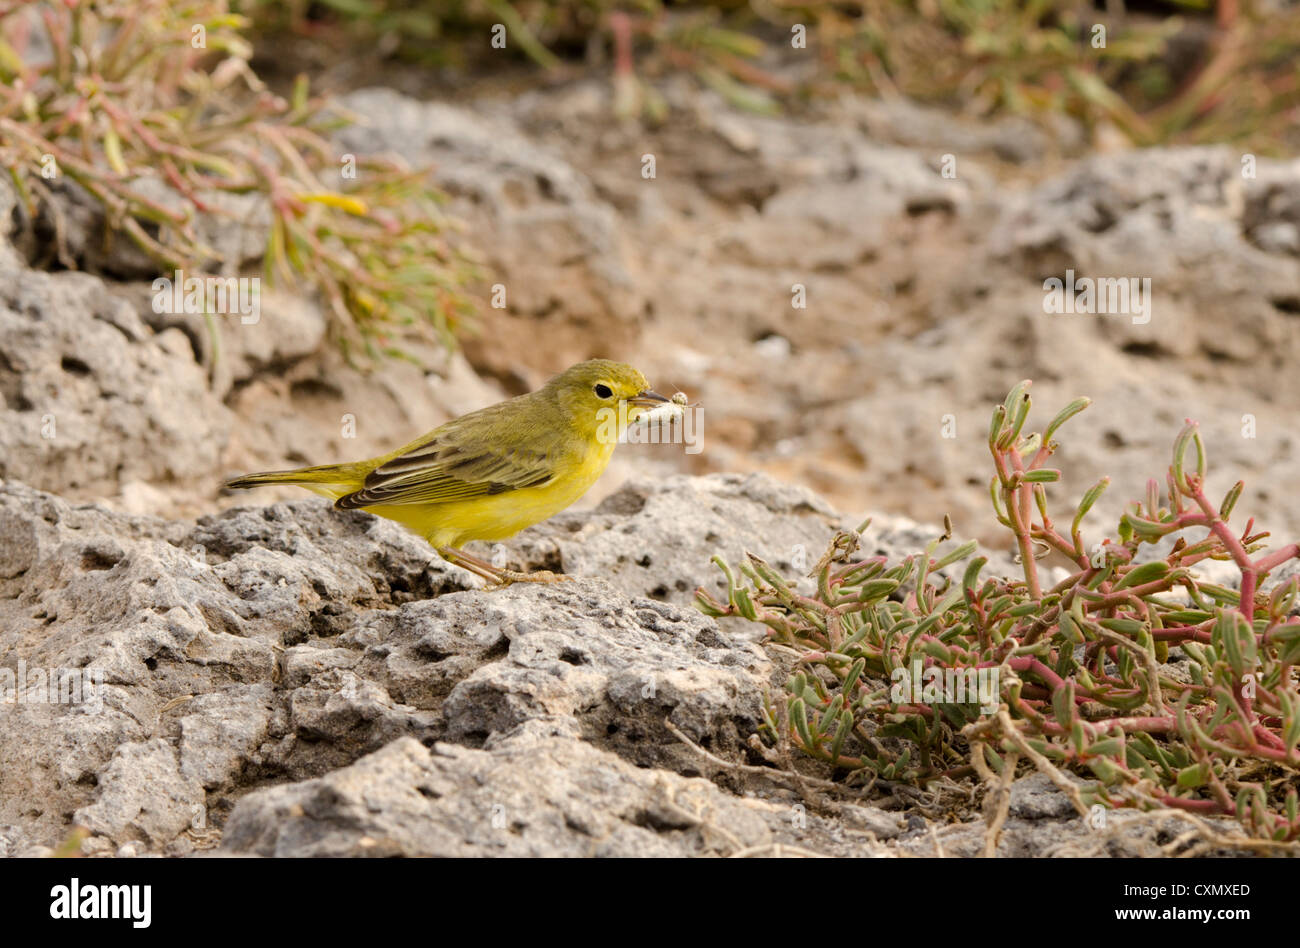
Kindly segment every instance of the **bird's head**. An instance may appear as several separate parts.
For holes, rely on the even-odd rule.
[[[616,441],[628,423],[635,421],[642,414],[670,400],[649,389],[649,384],[641,372],[627,364],[601,359],[594,359],[576,364],[550,381],[547,386],[553,388],[558,400],[585,435],[605,441],[610,435]]]

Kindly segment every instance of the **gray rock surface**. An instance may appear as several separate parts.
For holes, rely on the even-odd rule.
[[[430,750],[411,738],[403,738],[350,766],[318,779],[254,792],[240,801],[227,823],[223,845],[228,851],[266,856],[680,856],[730,852],[770,842],[772,835],[765,818],[774,819],[776,807],[727,795],[706,780],[636,767],[569,734],[553,734],[546,727],[530,726],[482,750],[438,742]]]
[[[708,576],[708,557],[751,536],[777,550],[801,541],[814,558],[841,517],[819,498],[755,474],[631,484],[596,511],[542,526],[510,546],[507,555],[528,566],[538,557],[581,578],[488,591],[392,523],[312,499],[176,522],[74,505],[10,480],[0,484],[0,667],[65,675],[98,670],[104,675],[98,700],[0,704],[0,844],[7,853],[49,853],[82,826],[85,854],[184,854],[211,848],[242,855],[887,855],[934,845],[909,819],[864,802],[821,813],[791,788],[719,762],[748,765],[764,692],[786,672],[758,641],[758,629],[738,620],[715,622],[659,593],[669,577]],[[1015,787],[1006,845],[1016,853],[1044,843],[1039,823],[1073,819],[1055,789],[1032,777]],[[895,518],[869,534],[865,545],[897,557],[932,538],[935,531]],[[653,550],[663,567],[617,555],[620,547]],[[946,844],[978,851],[982,824]]]
[[[73,813],[73,821],[93,833],[120,842],[137,839],[157,846],[171,841],[188,827],[203,825],[204,803],[203,790],[198,781],[180,773],[174,748],[160,737],[149,741],[121,745],[100,777],[96,802]]]
[[[837,530],[855,530],[865,517],[838,513],[825,500],[807,489],[781,484],[764,475],[721,474],[699,477],[634,478],[590,511],[564,513],[525,531],[499,549],[507,562],[524,569],[560,569],[571,574],[603,577],[623,593],[684,605],[692,603],[696,589],[700,587],[725,600],[726,578],[710,561],[716,556],[733,568],[747,551],[759,556],[810,593],[815,584],[808,574]],[[943,530],[891,514],[873,514],[861,542],[862,555],[902,558],[940,536]],[[991,549],[989,570],[1013,574],[1019,571],[1009,556]]]
[[[1300,341],[1297,311],[1300,165],[1213,147],[1116,150],[1062,163],[1053,152],[1078,153],[1078,130],[1063,129],[1055,146],[1013,122],[970,122],[903,103],[846,101],[814,120],[738,113],[711,96],[670,88],[674,119],[652,133],[636,127],[599,127],[608,102],[581,85],[488,105],[494,121],[513,122],[589,177],[643,250],[630,269],[651,302],[638,355],[653,379],[667,377],[705,404],[709,427],[704,463],[712,470],[763,469],[788,482],[809,485],[843,510],[888,509],[931,524],[950,514],[959,533],[994,540],[987,498],[989,413],[1017,380],[1033,378],[1035,402],[1046,417],[1078,395],[1091,396],[1094,406],[1062,431],[1064,481],[1054,495],[1069,508],[1104,473],[1114,482],[1086,529],[1111,528],[1123,505],[1163,472],[1184,417],[1200,421],[1209,447],[1215,493],[1245,478],[1244,507],[1277,533],[1300,530],[1300,503],[1270,481],[1298,452],[1287,408],[1300,394],[1287,360]],[[1045,313],[1043,279],[1069,270],[1080,276],[1151,279],[1151,321],[1135,325],[1130,317]],[[659,157],[660,177],[649,184],[635,172],[646,151]],[[805,308],[791,305],[795,285],[805,288]],[[943,156],[952,155],[954,177],[943,177]]]
[[[240,319],[154,312],[150,282],[117,282],[87,273],[33,269],[13,245],[14,191],[6,180],[0,180],[0,477],[19,480],[71,499],[101,501],[126,512],[192,515],[212,509],[210,498],[223,478],[252,469],[298,464],[381,452],[455,416],[502,399],[502,387],[478,377],[463,356],[437,347],[412,352],[425,366],[395,361],[377,379],[346,363],[326,341],[326,320],[316,303],[263,285],[260,320],[247,326]],[[267,403],[293,397],[293,410],[267,411]]]
[[[493,759],[523,732],[548,735],[544,746],[529,747],[525,772],[540,780],[551,758],[549,800],[567,794],[566,766],[595,772],[620,759],[619,779],[603,792],[634,784],[647,800],[657,780],[698,773],[702,760],[676,740],[664,721],[714,752],[742,757],[773,667],[744,623],[718,624],[688,608],[645,596],[654,577],[624,563],[591,559],[596,576],[552,586],[525,584],[491,592],[467,588],[468,574],[442,563],[422,541],[385,520],[335,510],[319,499],[234,510],[187,524],[78,506],[8,480],[0,490],[0,664],[9,668],[103,672],[101,702],[6,704],[0,738],[0,821],[19,827],[10,848],[56,847],[76,823],[92,831],[95,852],[135,844],[151,851],[179,852],[224,821],[235,801],[257,786],[325,777],[399,741],[442,742],[437,759],[454,758],[464,780],[481,768],[515,767]],[[833,513],[815,498],[785,491],[765,479],[710,478],[676,485],[688,506],[752,507],[750,520],[772,519],[771,535],[822,532]],[[667,505],[643,511],[634,528],[704,567],[708,560],[694,521]],[[628,832],[651,852],[680,852],[705,843],[656,844],[657,830],[635,832],[640,810],[631,808]],[[749,846],[759,824],[739,815],[731,834]]]
[[[0,477],[19,479],[57,491],[103,496],[120,481],[198,481],[206,478],[216,463],[231,427],[232,415],[208,389],[203,369],[195,362],[188,334],[175,327],[155,334],[130,303],[108,291],[102,279],[78,272],[49,273],[28,269],[13,250],[0,239]]]
[[[378,87],[350,93],[341,102],[358,115],[359,122],[337,134],[341,148],[361,153],[392,152],[416,166],[435,165],[438,183],[457,199],[456,212],[474,224],[489,264],[488,284],[504,281],[510,311],[548,323],[602,321],[608,341],[624,333],[645,302],[629,271],[631,250],[620,232],[613,207],[598,199],[588,178],[552,152],[522,134],[510,123],[455,105],[420,102]],[[530,333],[530,344],[547,349],[551,344],[547,332]]]
[[[806,573],[818,559],[836,530],[850,525],[823,500],[805,489],[778,484],[766,476],[716,475],[698,479],[681,475],[660,479],[634,479],[590,512],[563,514],[525,532],[507,546],[519,551],[520,561],[536,569],[555,562],[567,572],[605,577],[622,592],[688,605],[698,585],[716,592],[726,589],[721,572],[708,563],[715,554],[733,565],[747,549],[789,573]]]

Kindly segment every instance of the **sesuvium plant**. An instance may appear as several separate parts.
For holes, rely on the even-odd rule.
[[[267,237],[263,260],[267,280],[316,289],[326,302],[334,337],[345,350],[374,356],[403,356],[407,342],[433,334],[448,343],[474,310],[462,290],[477,270],[449,238],[454,224],[440,210],[445,197],[427,182],[427,174],[378,157],[355,155],[355,173],[327,136],[347,119],[326,101],[312,96],[301,78],[287,99],[268,90],[250,67],[252,49],[240,32],[248,23],[223,0],[136,0],[0,2],[0,158],[30,221],[48,221],[63,266],[78,265],[66,252],[56,188],[70,180],[103,208],[107,239],[129,240],[168,277],[174,268],[196,274],[235,264],[205,242],[202,218],[235,217],[226,198],[259,199],[266,209]]]
[[[1061,410],[1042,433],[1024,433],[1031,404],[1026,380],[993,412],[988,441],[995,468],[990,487],[996,518],[1013,536],[1023,577],[982,577],[987,562],[972,541],[940,554],[941,538],[900,562],[856,555],[862,530],[838,533],[813,571],[817,589],[807,595],[760,558],[747,553],[738,575],[716,557],[729,585],[726,604],[698,589],[696,605],[709,616],[738,616],[767,625],[770,639],[800,653],[783,693],[765,701],[764,739],[789,744],[838,771],[912,784],[975,775],[991,780],[1027,758],[1068,792],[1082,815],[1099,807],[1176,808],[1196,815],[1233,817],[1254,837],[1283,843],[1300,838],[1300,694],[1297,690],[1300,638],[1296,576],[1263,589],[1272,571],[1300,555],[1296,543],[1268,552],[1251,519],[1238,531],[1228,524],[1244,485],[1239,481],[1218,504],[1205,493],[1206,453],[1196,424],[1189,421],[1177,437],[1164,486],[1150,480],[1145,499],[1129,504],[1112,537],[1089,549],[1080,536],[1081,523],[1108,485],[1105,477],[1086,492],[1065,526],[1049,515],[1048,489],[1061,475],[1049,465],[1060,426],[1089,405],[1082,397]],[[1197,563],[1229,560],[1241,574],[1236,590],[1198,579]],[[1069,575],[1048,586],[1039,559],[1053,551],[1068,561]],[[994,682],[991,698],[978,685]]]

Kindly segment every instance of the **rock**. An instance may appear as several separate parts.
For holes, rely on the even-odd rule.
[[[1210,490],[1219,497],[1241,476],[1248,486],[1239,510],[1259,516],[1271,531],[1296,531],[1300,507],[1272,481],[1299,448],[1285,409],[1300,393],[1282,355],[1300,342],[1293,299],[1300,282],[1300,260],[1284,248],[1261,250],[1260,228],[1293,222],[1297,165],[1261,161],[1258,179],[1243,179],[1238,155],[1227,149],[1173,148],[1093,156],[1024,190],[988,190],[975,180],[942,232],[928,238],[925,271],[908,272],[885,245],[871,261],[872,271],[898,274],[898,281],[842,302],[835,272],[789,276],[807,286],[808,313],[762,327],[792,339],[792,352],[779,373],[759,372],[751,390],[719,395],[714,383],[701,394],[710,411],[709,458],[761,460],[782,479],[810,485],[845,509],[868,505],[932,523],[949,513],[959,534],[1005,545],[1008,537],[992,520],[986,487],[992,471],[986,440],[989,414],[1017,380],[1034,379],[1035,428],[1076,396],[1088,395],[1093,406],[1061,430],[1058,460],[1065,477],[1048,499],[1064,515],[1099,477],[1109,474],[1113,485],[1085,523],[1085,535],[1094,543],[1152,476],[1163,478],[1173,440],[1188,415],[1200,422],[1210,457]],[[1150,278],[1150,322],[1141,314],[1097,315],[1048,313],[1043,279],[1063,277],[1069,268],[1079,277]],[[975,255],[946,257],[957,232],[964,230]],[[804,423],[783,425],[782,402],[792,404]],[[753,417],[752,430],[727,413]],[[875,339],[877,319],[889,328]]]
[[[244,761],[248,760],[266,737],[270,725],[272,696],[269,682],[249,686],[232,686],[217,693],[199,696],[185,705],[185,716],[180,719],[181,739],[180,743],[181,775],[197,782],[207,790],[232,787]]]
[[[8,239],[12,236],[18,225],[18,214],[15,213],[18,205],[18,198],[10,181],[7,177],[0,181],[0,238]],[[12,254],[12,250],[7,245],[4,240],[0,240],[0,253]]]
[[[1063,148],[1076,152],[1085,144],[1083,127],[1063,114],[1041,116],[1050,128],[1022,116],[1011,115],[974,121],[963,120],[944,110],[919,104],[900,96],[876,99],[850,99],[842,105],[851,113],[858,116],[863,129],[873,138],[935,153],[949,153],[963,157],[982,152],[991,152],[1003,160],[1018,164],[1040,161]]]
[[[1039,773],[1013,781],[1010,790],[1009,814],[1025,819],[1063,819],[1078,815],[1070,797],[1053,783],[1047,775]]]
[[[505,288],[507,309],[485,312],[492,337],[523,333],[538,356],[546,354],[558,371],[574,359],[555,355],[581,338],[583,325],[601,325],[603,346],[616,346],[631,339],[631,325],[643,307],[644,295],[637,289],[614,210],[597,196],[589,180],[561,158],[520,133],[509,121],[453,105],[417,101],[385,89],[364,89],[342,97],[342,104],[359,116],[359,123],[337,133],[339,147],[358,153],[395,153],[414,166],[435,166],[436,182],[455,198],[451,210],[470,224],[487,256],[489,286],[499,283]],[[470,344],[477,356],[503,377],[515,368],[486,347]],[[544,378],[529,377],[529,388]]]
[[[760,649],[695,612],[644,598],[625,599],[603,583],[587,581],[554,587],[528,585],[506,589],[492,597],[492,610],[481,618],[490,626],[497,623],[509,645],[504,660],[483,665],[454,687],[442,707],[449,739],[463,742],[481,740],[531,720],[576,717],[586,739],[613,747],[643,766],[662,763],[660,745],[677,745],[663,727],[665,717],[695,741],[706,740],[711,747],[733,749],[742,746],[759,722],[759,697],[772,668]],[[464,596],[449,596],[438,604],[446,606],[440,621],[460,625],[472,621],[481,604]]]
[[[7,480],[0,493],[0,666],[52,676],[102,676],[99,690],[67,702],[36,701],[12,707],[0,732],[0,766],[13,776],[0,791],[0,820],[21,827],[9,850],[61,845],[73,820],[118,848],[135,840],[142,854],[190,853],[196,842],[185,834],[218,828],[248,787],[325,776],[404,739],[457,742],[489,750],[522,728],[538,727],[574,748],[561,753],[623,759],[637,775],[698,774],[702,760],[677,740],[664,721],[713,752],[739,756],[758,724],[761,696],[774,670],[750,629],[736,622],[721,626],[692,609],[625,592],[600,578],[493,590],[465,589],[469,575],[440,561],[422,540],[377,517],[337,511],[320,499],[233,510],[188,524],[80,506]],[[743,510],[752,523],[772,519],[771,536],[835,519],[823,501],[760,478],[713,478],[673,485],[680,511],[709,504]],[[617,503],[598,516],[607,531],[618,524]],[[618,582],[635,591],[638,575],[626,572]]]
[[[877,839],[891,839],[900,835],[904,830],[906,821],[901,815],[885,811],[873,806],[844,805],[837,814],[855,830],[868,832]]]
[[[1247,239],[1267,253],[1300,257],[1300,162],[1293,161],[1288,164],[1266,163],[1256,169],[1256,177],[1245,180],[1245,206],[1243,210],[1243,230]]]
[[[436,561],[422,541],[373,518],[339,518],[323,503],[307,502],[300,520],[287,510],[244,511],[189,525],[71,505],[13,482],[2,482],[0,497],[0,664],[32,674],[98,674],[104,682],[97,701],[25,703],[5,710],[6,726],[0,730],[0,765],[10,776],[0,797],[0,812],[48,845],[61,843],[74,810],[106,836],[140,838],[151,846],[162,845],[180,820],[181,804],[203,803],[203,787],[220,795],[237,790],[243,772],[279,766],[275,752],[290,732],[293,695],[275,691],[276,651],[292,641],[337,634],[334,624],[364,603],[389,609],[416,594],[431,594],[443,580],[455,588],[451,568]],[[135,775],[164,764],[169,777],[161,785],[175,805],[143,796]],[[367,732],[351,720],[358,751],[348,761],[396,735],[381,733],[375,744],[363,743]],[[310,771],[311,751],[299,751],[292,760]],[[296,696],[299,709],[310,705],[310,689]],[[388,540],[366,538],[370,528]]]
[[[679,856],[724,853],[767,842],[772,835],[757,804],[727,796],[706,780],[637,768],[580,740],[548,733],[545,728],[526,728],[482,750],[440,743],[429,749],[406,737],[350,766],[319,779],[257,791],[240,800],[227,823],[221,847],[230,853],[269,856]]]
[[[245,322],[245,317],[234,315],[215,316],[199,333],[195,331],[196,317],[184,313],[154,312],[152,305],[154,291],[151,285],[136,286],[141,309],[150,325],[158,333],[174,326],[186,333],[193,348],[192,356],[206,369],[208,387],[215,396],[225,398],[235,386],[263,376],[283,375],[286,369],[326,348],[327,319],[325,314],[315,302],[263,283],[259,285],[258,310],[255,321]]]
[[[149,741],[121,745],[101,777],[98,799],[95,803],[76,812],[72,818],[77,824],[120,843],[136,839],[157,845],[171,840],[192,825],[202,825],[204,818],[204,793],[198,781],[180,774],[174,750],[162,738]]]
[[[592,513],[563,514],[525,532],[509,544],[531,568],[543,568],[542,564],[559,565],[566,573],[605,578],[624,593],[680,604],[691,603],[697,585],[719,594],[726,589],[721,572],[709,562],[715,554],[733,566],[747,549],[788,574],[805,573],[816,563],[836,529],[847,524],[827,503],[808,490],[778,484],[766,476],[714,475],[698,479],[677,475],[654,481],[636,479],[605,499]]]
[[[147,173],[128,182],[127,186],[144,200],[190,217],[196,245],[213,251],[202,263],[210,270],[236,274],[243,264],[260,259],[265,250],[270,228],[269,204],[264,196],[253,193],[243,194],[222,190],[199,191],[197,197],[215,212],[210,214],[194,214],[194,204],[160,177]],[[62,245],[58,261],[90,272],[125,279],[152,279],[162,272],[164,266],[138,246],[135,241],[108,223],[104,205],[79,183],[66,175],[44,182],[58,216]],[[54,255],[49,240],[37,240],[35,233],[19,233],[15,239],[43,268],[50,264]]]
[[[231,414],[209,391],[186,334],[176,327],[155,335],[131,305],[114,295],[101,279],[81,273],[45,273],[27,269],[7,247],[0,246],[0,477],[23,480],[72,497],[105,497],[130,480],[195,483],[209,478],[230,428]]]
[[[1184,849],[1200,839],[1189,835],[1190,825],[1173,815],[1144,813],[1121,810],[1107,812],[1103,820],[1087,820],[1078,816],[1056,819],[1009,817],[1001,830],[995,856],[1006,858],[1072,857],[1077,858],[1165,858],[1170,857],[1169,844],[1182,837]],[[974,858],[983,855],[988,826],[983,819],[948,825],[932,832],[921,832],[894,844],[896,853],[922,857],[953,857]],[[1205,821],[1213,830],[1226,838],[1243,839],[1239,824],[1232,820],[1218,818]],[[1214,858],[1240,857],[1243,851],[1224,847],[1197,854]]]
[[[525,569],[560,569],[572,575],[603,578],[625,594],[685,605],[692,603],[697,586],[720,599],[726,599],[725,576],[711,561],[715,555],[734,568],[746,551],[758,555],[808,593],[815,588],[810,573],[837,530],[855,530],[864,518],[840,514],[812,491],[777,483],[765,475],[718,474],[701,477],[671,476],[656,480],[634,479],[606,498],[594,511],[562,514],[526,531],[500,547],[508,562]],[[866,555],[884,555],[897,562],[942,535],[942,529],[888,514],[874,514],[860,544]],[[984,549],[990,560],[988,571],[1020,572],[1010,557]],[[961,564],[948,570],[960,577]]]
[[[513,548],[525,558],[555,542],[544,555],[599,572],[566,582],[481,590],[394,524],[364,514],[339,512],[320,499],[234,510],[189,524],[72,505],[14,482],[0,483],[0,666],[60,675],[102,673],[95,700],[33,701],[9,707],[0,737],[0,845],[9,853],[45,853],[65,844],[75,823],[89,831],[94,853],[188,856],[222,838],[222,852],[234,855],[665,855],[818,853],[848,855],[924,852],[930,835],[867,803],[841,806],[834,818],[811,811],[800,796],[755,774],[748,742],[760,725],[762,696],[785,673],[757,642],[758,628],[738,620],[714,621],[682,605],[645,596],[665,575],[617,557],[618,546],[651,541],[680,560],[681,576],[707,562],[707,544],[808,541],[810,559],[843,518],[816,496],[752,474],[632,484],[597,510],[534,533]],[[1094,844],[1082,831],[1048,839],[1025,826],[1035,820],[1070,820],[1055,789],[1034,777],[1016,784],[1003,847],[1009,853]],[[939,530],[882,516],[863,546],[896,557],[931,541]],[[974,854],[982,848],[982,828],[942,837],[951,851]]]
[[[788,268],[802,275],[801,283],[810,283],[814,273],[843,271],[878,254],[890,237],[892,220],[937,211],[955,213],[969,201],[973,186],[983,175],[972,167],[956,178],[943,176],[939,152],[928,159],[910,150],[873,142],[850,129],[755,117],[747,120],[753,127],[762,164],[779,177],[782,185],[763,201],[758,217],[742,219],[725,238],[730,253],[749,265]],[[820,290],[826,281],[817,280]]]
[[[112,840],[107,837],[99,836],[90,836],[83,840],[81,846],[81,854],[88,855],[106,854],[115,849]]]

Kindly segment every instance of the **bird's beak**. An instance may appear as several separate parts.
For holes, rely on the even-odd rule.
[[[653,391],[646,390],[641,392],[627,400],[629,404],[640,407],[653,408],[660,404],[666,403],[671,400]]]

